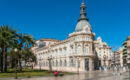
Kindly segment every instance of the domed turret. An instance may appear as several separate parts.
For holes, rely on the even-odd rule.
[[[88,21],[88,18],[86,16],[86,10],[85,12],[86,7],[83,1],[80,7],[80,11],[81,9],[80,14],[80,19],[79,17],[77,25],[75,31],[75,32],[86,31],[87,32],[91,32],[92,30],[90,25]]]

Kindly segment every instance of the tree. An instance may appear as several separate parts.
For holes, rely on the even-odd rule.
[[[28,48],[34,45],[35,39],[34,40],[33,36],[26,34],[20,34],[19,38],[18,42],[19,40],[19,56],[18,54],[19,58],[18,57],[19,61],[18,59],[19,63],[20,71],[22,71],[22,67],[21,62],[22,64],[22,58],[24,58],[24,55],[26,55],[26,57],[29,57],[27,54],[30,54],[25,52],[26,54],[24,54],[24,50],[28,50],[24,48],[27,47]]]
[[[10,44],[10,43],[14,42],[14,40],[18,39],[16,38],[17,30],[12,28],[11,26],[6,25],[2,25],[0,28],[0,41],[1,45],[0,43],[1,51],[1,59],[2,57],[1,61],[2,59],[1,63],[2,67],[1,68],[1,72],[7,72],[7,49],[9,48]]]
[[[25,65],[26,67],[28,62],[31,66],[31,63],[36,62],[36,57],[30,49],[31,48],[25,47],[24,46],[23,53],[23,60],[25,61]]]
[[[3,60],[1,48],[0,49],[0,72],[4,71],[3,70]],[[0,42],[0,44],[1,44],[1,43]]]
[[[17,65],[19,62],[20,71],[22,71],[21,61],[22,62],[24,60],[28,62],[31,61],[35,61],[35,57],[36,58],[33,54],[29,49],[30,49],[30,47],[34,45],[35,39],[34,40],[33,36],[27,34],[17,33],[19,32],[15,29],[14,29],[10,26],[6,25],[2,25],[0,28],[0,68],[1,72],[7,72],[7,56],[10,56],[10,61],[12,64],[12,68],[13,66],[14,62],[13,64],[14,59],[13,56],[16,55],[17,55]],[[16,47],[18,50],[17,54],[13,54],[15,53],[14,50]]]

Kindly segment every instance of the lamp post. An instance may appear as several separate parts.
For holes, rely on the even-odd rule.
[[[39,68],[41,72],[41,58],[40,56],[39,63]]]
[[[48,57],[49,65],[50,71],[52,71],[52,67],[51,62],[52,57]]]
[[[14,49],[15,55],[15,79],[17,79],[17,55],[16,54],[18,50],[17,48]]]

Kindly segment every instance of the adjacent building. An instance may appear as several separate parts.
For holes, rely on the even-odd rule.
[[[114,51],[113,57],[112,62],[113,60],[113,65],[120,66],[118,67],[123,67],[127,68],[127,65],[130,64],[130,36],[126,37],[128,38],[123,42],[123,47],[120,47],[118,51]]]
[[[123,65],[126,66],[127,64],[127,41],[124,41],[123,44]]]
[[[127,64],[130,64],[130,36],[128,36],[127,39]]]
[[[130,63],[130,36],[128,36],[126,40],[125,42],[124,40],[123,47],[123,62],[124,66],[127,66],[127,63]]]
[[[99,60],[99,65],[103,67],[110,67],[111,65],[112,54],[111,47],[109,47],[107,43],[102,41],[101,37],[98,37],[97,40],[94,41],[95,46],[95,50]]]
[[[118,51],[114,51],[113,57],[114,63],[113,64],[114,66],[123,67],[123,48],[121,46]]]
[[[35,66],[35,68],[40,69],[38,68],[49,70],[67,71],[77,71],[77,72],[81,71],[85,72],[86,71],[91,71],[97,69],[101,66],[110,66],[111,56],[111,49],[107,44],[106,42],[102,42],[102,40],[99,36],[96,41],[95,38],[95,33],[92,32],[92,30],[91,25],[90,25],[87,17],[86,16],[86,10],[85,12],[86,7],[84,3],[83,1],[80,7],[81,11],[80,12],[80,17],[76,26],[75,31],[69,34],[68,38],[62,41],[61,41],[54,39],[41,39],[36,41],[36,44],[33,48],[32,46],[32,51],[33,51],[37,58],[37,63]]]

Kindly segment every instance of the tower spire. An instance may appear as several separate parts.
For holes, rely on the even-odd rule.
[[[82,0],[82,3],[84,3],[84,0]]]
[[[80,8],[80,19],[79,17],[78,21],[83,20],[87,20],[88,22],[88,18],[86,16],[86,10],[85,12],[86,8],[84,1],[85,0],[83,0],[81,5]]]

